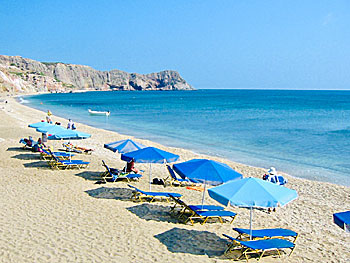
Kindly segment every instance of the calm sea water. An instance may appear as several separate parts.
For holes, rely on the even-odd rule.
[[[152,140],[170,146],[186,148],[198,152],[227,158],[238,162],[267,168],[273,166],[294,176],[346,185],[350,186],[350,91],[302,91],[268,90],[197,90],[199,91],[143,92],[97,92],[37,95],[24,98],[30,106],[45,111],[50,110],[56,115],[97,127]],[[103,116],[89,116],[88,108],[95,110],[110,110],[112,115],[108,118]]]

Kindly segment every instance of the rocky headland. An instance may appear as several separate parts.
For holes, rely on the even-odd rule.
[[[193,90],[193,87],[182,78],[178,72],[171,70],[167,70],[156,73],[145,74],[129,73],[117,69],[109,71],[98,71],[89,66],[69,64],[58,62],[41,62],[17,56],[12,56],[0,55],[0,92],[19,93],[52,92],[71,92],[101,90],[107,91],[114,90]]]

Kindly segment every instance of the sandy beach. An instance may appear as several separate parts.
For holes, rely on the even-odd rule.
[[[164,202],[146,203],[136,203],[129,200],[132,190],[123,182],[97,184],[104,169],[100,160],[105,160],[111,167],[123,168],[126,163],[120,160],[120,155],[103,148],[104,143],[130,138],[149,146],[154,146],[180,155],[180,162],[196,158],[208,158],[224,162],[246,177],[262,177],[266,170],[208,156],[198,155],[188,150],[165,147],[156,143],[76,123],[78,130],[92,134],[91,138],[73,143],[94,150],[92,155],[79,155],[74,158],[91,162],[87,169],[58,171],[50,169],[46,162],[40,159],[40,154],[25,150],[19,142],[21,138],[32,136],[35,140],[41,135],[27,125],[45,119],[45,113],[18,103],[12,98],[6,97],[9,103],[0,102],[0,154],[1,188],[0,202],[1,206],[0,225],[0,262],[230,262],[231,259],[223,254],[227,242],[222,233],[236,236],[231,227],[249,228],[249,209],[230,207],[238,215],[232,225],[216,223],[186,225],[169,214],[170,204]],[[350,188],[333,184],[296,178],[285,175],[288,180],[287,187],[298,191],[298,199],[270,214],[262,210],[254,210],[253,228],[266,228],[281,227],[291,229],[299,233],[296,248],[292,256],[279,258],[265,257],[261,262],[350,262],[350,235],[333,223],[332,213],[350,210]],[[166,187],[153,185],[151,190],[175,192],[183,194],[183,199],[189,203],[200,203],[202,193],[182,187]],[[148,190],[148,164],[137,164],[136,167],[145,171],[140,181],[132,184],[141,189]],[[153,177],[164,178],[169,176],[164,165],[152,165]],[[53,121],[60,121],[64,127],[68,121],[53,115]],[[61,142],[48,142],[58,151],[61,147]],[[205,200],[207,204],[218,204],[207,195]]]

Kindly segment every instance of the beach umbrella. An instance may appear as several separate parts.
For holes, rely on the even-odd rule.
[[[193,159],[188,161],[180,163],[174,164],[173,168],[183,179],[187,178],[204,183],[208,183],[212,185],[218,185],[231,180],[241,179],[243,176],[239,173],[226,164],[219,162],[211,160],[205,159]]]
[[[36,122],[38,123],[29,124],[28,127],[33,128],[38,128],[47,127],[51,127],[55,125],[45,122]]]
[[[251,177],[226,183],[208,190],[209,196],[225,206],[231,205],[232,206],[246,207],[250,208],[250,238],[252,235],[252,208],[264,208],[281,207],[285,205],[298,197],[297,191],[260,179]]]
[[[204,184],[204,188],[202,200],[202,205],[204,204],[204,200],[206,188],[206,184],[214,185],[218,185],[229,181],[243,178],[242,174],[239,173],[230,167],[226,164],[219,162],[211,160],[205,159],[193,159],[188,161],[176,164],[173,165],[173,168],[183,179],[188,178],[199,182]]]
[[[36,131],[43,133],[52,134],[66,130],[65,128],[59,125],[50,125],[52,126],[48,126],[40,127],[36,128]]]
[[[133,161],[140,163],[149,163],[150,165],[149,181],[150,185],[150,191],[151,189],[151,164],[154,163],[169,163],[177,161],[179,157],[178,155],[153,147],[147,147],[142,149],[126,153],[121,155],[121,159],[128,162]]]
[[[109,144],[104,144],[104,148],[106,148],[114,152],[125,153],[138,150],[145,148],[147,147],[142,144],[129,139],[125,139],[127,140],[122,140],[114,142],[108,143]]]
[[[74,140],[85,139],[91,137],[91,135],[87,133],[82,132],[75,130],[73,130],[62,128],[62,130],[54,133],[50,136],[47,138],[50,140]]]

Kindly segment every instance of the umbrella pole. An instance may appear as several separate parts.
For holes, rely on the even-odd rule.
[[[69,150],[69,160],[71,163],[71,150]],[[68,143],[69,145],[70,143],[70,139]],[[68,149],[69,149],[69,148],[68,147]]]
[[[152,174],[151,167],[151,162],[150,164],[150,168],[149,171],[150,169],[149,176],[149,189],[151,192],[151,172]]]
[[[250,207],[250,240],[252,240],[252,207]]]
[[[204,189],[202,197],[202,208],[203,210],[205,196],[206,188],[207,185],[205,181],[204,188]]]

